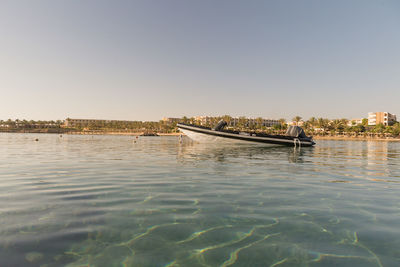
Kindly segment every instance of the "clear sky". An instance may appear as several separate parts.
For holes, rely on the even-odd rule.
[[[108,1],[95,0],[75,1],[58,0],[40,1],[0,0],[0,119],[46,119],[85,118],[138,120],[158,120],[165,116],[174,117],[205,115],[223,115],[278,118],[290,118],[299,115],[306,119],[312,116],[334,118],[352,118],[365,117],[369,111],[389,111],[400,116],[400,1],[359,0],[327,1],[266,1],[203,0],[193,1],[178,0]]]

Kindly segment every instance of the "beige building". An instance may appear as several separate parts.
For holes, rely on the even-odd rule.
[[[352,119],[348,121],[347,126],[353,126],[362,124],[363,118],[359,119]]]
[[[262,126],[268,127],[272,127],[274,125],[279,125],[280,123],[280,121],[279,120],[269,119],[262,118],[261,123]],[[256,124],[256,125],[260,124],[260,123],[259,119],[255,118],[250,118],[249,121],[250,124]]]
[[[205,116],[196,116],[195,119],[196,123],[197,123],[204,126],[209,124],[210,122],[211,124],[212,118],[213,117]]]
[[[393,125],[397,120],[396,115],[386,112],[369,112],[368,115],[368,125],[372,126],[380,124],[386,125],[384,126]]]
[[[294,121],[291,121],[286,124],[289,126],[300,126],[300,127],[304,126],[304,121],[302,120],[298,122]]]
[[[162,121],[169,124],[178,123],[182,121],[182,119],[180,118],[175,118],[165,117],[161,119],[163,120]]]
[[[262,118],[263,119],[257,118],[245,118],[245,125],[248,127],[254,125],[259,125],[267,127],[270,127],[277,124],[280,124],[279,120],[268,119]],[[199,116],[195,117],[196,124],[197,123],[204,126],[212,123],[215,122],[217,117],[203,116]],[[241,118],[233,117],[231,118],[230,118],[228,126],[234,127],[238,125]]]

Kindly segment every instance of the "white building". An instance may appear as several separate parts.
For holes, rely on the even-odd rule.
[[[348,121],[347,126],[353,126],[362,124],[363,118],[359,119],[352,119]]]
[[[384,126],[393,125],[397,120],[396,115],[392,114],[388,112],[369,112],[368,115],[368,125],[372,126],[380,124],[386,125]]]

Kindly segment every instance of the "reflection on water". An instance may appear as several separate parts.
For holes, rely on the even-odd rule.
[[[212,145],[208,144],[190,143],[185,145],[180,146],[178,152],[178,158],[185,159],[194,159],[198,160],[205,159],[211,159],[220,162],[229,161],[233,158],[240,158],[252,160],[257,160],[261,159],[264,160],[268,159],[268,155],[275,154],[286,155],[290,162],[296,162],[301,161],[301,157],[305,152],[313,150],[309,147],[301,148],[283,147],[279,146],[271,147],[254,144],[228,144],[220,145],[216,144]]]
[[[400,143],[377,142],[321,141],[313,148],[267,147],[252,145],[207,145],[197,144],[174,137],[145,137],[137,139],[124,136],[69,136],[22,134],[0,134],[0,266],[250,266],[400,266],[400,234],[398,230],[400,215],[400,183]]]

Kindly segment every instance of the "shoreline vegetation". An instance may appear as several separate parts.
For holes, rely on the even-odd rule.
[[[316,140],[327,140],[346,141],[389,141],[400,142],[400,138],[398,137],[375,137],[357,136],[313,136],[313,139]]]
[[[127,121],[96,121],[89,123],[76,124],[72,126],[61,120],[54,121],[12,120],[0,120],[0,132],[17,133],[47,133],[60,134],[83,135],[117,135],[140,136],[177,136],[182,135],[176,126],[177,122],[196,124],[211,127],[223,118],[228,124],[227,128],[242,131],[264,132],[270,134],[285,134],[288,124],[301,126],[308,136],[312,136],[316,140],[355,140],[394,141],[400,141],[400,123],[396,121],[393,125],[387,126],[380,124],[369,127],[368,120],[364,119],[361,124],[356,124],[346,119],[336,119],[332,120],[313,117],[304,122],[300,116],[293,117],[292,122],[286,123],[286,119],[279,119],[279,124],[269,125],[265,125],[262,118],[252,119],[241,117],[234,119],[228,115],[217,117],[206,117],[207,121],[197,121],[194,117],[190,118],[184,117],[171,120],[161,120],[157,122]]]

